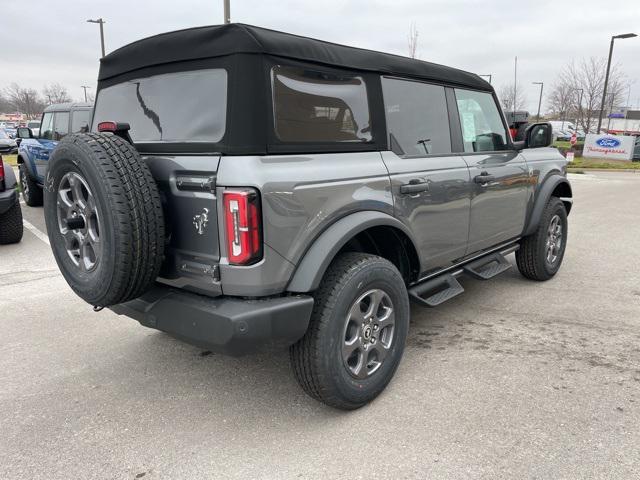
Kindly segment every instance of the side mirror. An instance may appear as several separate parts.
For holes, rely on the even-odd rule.
[[[21,127],[17,129],[16,138],[21,139],[33,138],[33,133],[31,129],[26,127]]]
[[[537,148],[548,147],[553,144],[553,130],[551,124],[547,123],[536,123],[528,126],[525,132],[524,141],[524,148]]]

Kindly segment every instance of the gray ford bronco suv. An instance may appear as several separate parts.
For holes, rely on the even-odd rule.
[[[410,301],[431,308],[463,292],[460,274],[486,280],[510,268],[505,256],[514,252],[519,270],[530,280],[549,280],[559,269],[565,249],[572,192],[565,173],[566,162],[552,144],[550,124],[530,124],[522,142],[512,141],[492,86],[475,74],[399,56],[348,47],[241,24],[231,24],[171,32],[132,43],[102,58],[91,132],[67,135],[52,153],[45,181],[45,213],[52,249],[62,273],[74,291],[97,310],[104,307],[203,348],[235,355],[267,348],[288,348],[296,380],[310,396],[337,408],[356,409],[376,397],[390,381],[400,361],[409,331]]]

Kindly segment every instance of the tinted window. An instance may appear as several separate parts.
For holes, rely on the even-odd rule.
[[[91,110],[76,110],[72,112],[72,121],[71,128],[73,133],[83,131],[88,131],[91,114]]]
[[[332,143],[339,142],[364,142],[371,141],[370,117],[368,105],[366,88],[363,77],[331,74],[306,69],[276,66],[272,71],[273,98],[275,131],[278,138],[284,142]]]
[[[462,130],[465,152],[499,151],[507,148],[507,134],[494,98],[490,93],[456,89],[455,92]]]
[[[221,140],[225,131],[227,103],[227,72],[220,68],[194,71],[173,73],[135,79],[103,89],[99,92],[95,109],[93,125],[94,131],[98,123],[104,121],[126,122],[131,125],[130,135],[135,142],[217,142]]]
[[[49,140],[53,139],[53,113],[49,112],[43,115],[43,118],[41,123],[40,132],[39,138],[45,139],[49,139]]]
[[[386,78],[382,78],[382,83],[389,141],[392,151],[399,155],[421,155],[451,153],[451,143],[445,94],[445,87],[417,82]]]
[[[69,112],[56,112],[54,116],[54,140],[60,140],[69,133]]]

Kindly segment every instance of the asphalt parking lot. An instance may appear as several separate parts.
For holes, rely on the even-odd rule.
[[[463,280],[467,293],[434,310],[413,306],[409,345],[394,381],[376,401],[357,412],[338,412],[309,399],[299,389],[289,369],[287,352],[234,359],[207,353],[106,310],[96,313],[72,293],[59,273],[47,244],[36,233],[45,231],[41,208],[22,207],[29,227],[20,245],[0,247],[0,479],[236,478],[240,479],[339,478],[550,478],[640,478],[640,173],[598,173],[572,176],[576,204],[569,218],[569,242],[562,270],[547,284],[527,281],[514,269],[488,282]]]

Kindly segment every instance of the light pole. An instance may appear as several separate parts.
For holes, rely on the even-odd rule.
[[[225,24],[229,24],[230,22],[230,0],[224,0],[224,22]]]
[[[489,78],[489,82],[491,85],[492,81],[492,74],[482,74],[478,76],[484,77],[488,77]]]
[[[540,119],[540,115],[541,103],[542,99],[544,82],[532,82],[532,84],[536,85],[540,85],[539,103],[538,107],[537,116],[537,121],[541,120]]]
[[[84,93],[85,102],[89,101],[87,99],[87,89],[92,87],[89,86],[81,86],[82,89],[83,87]]]
[[[101,18],[99,18],[95,20],[89,19],[86,21],[89,23],[94,23],[99,24],[100,28],[100,32],[101,46],[102,57],[106,56],[105,55],[105,51],[104,32],[103,27],[104,23],[107,23]]]
[[[617,39],[621,39],[632,38],[638,36],[634,33],[626,33],[628,34],[623,34],[612,36],[611,39],[607,65],[602,98],[601,106],[599,114],[597,130],[596,133],[599,134],[602,123],[602,118],[605,107],[606,97],[611,64],[614,45],[614,41]]]

